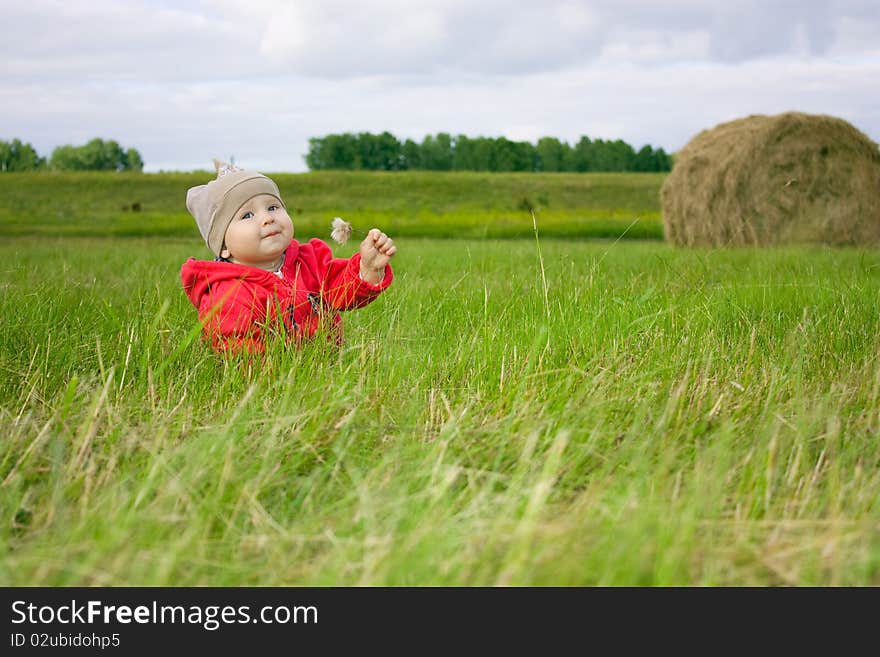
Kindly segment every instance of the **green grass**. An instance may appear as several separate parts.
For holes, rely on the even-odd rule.
[[[0,242],[0,371],[0,584],[23,585],[879,585],[880,568],[880,251],[808,248],[765,250],[677,250],[660,243],[541,240],[546,289],[534,241],[399,239],[395,284],[372,306],[345,315],[346,345],[341,351],[316,342],[299,351],[274,350],[265,361],[223,360],[200,344],[195,313],[181,291],[178,270],[185,257],[204,253],[199,239],[52,239],[37,235]]]
[[[548,237],[663,238],[658,193],[666,174],[500,174],[413,172],[320,172],[303,174],[273,174],[299,234],[329,238],[330,222],[337,215],[365,230],[375,225],[397,237],[511,238],[529,236],[533,230],[528,207],[535,207],[541,216],[543,234]],[[68,173],[43,173],[0,174],[0,236],[43,234],[51,236],[148,236],[200,238],[194,221],[184,207],[187,188],[206,183],[212,175],[208,172],[148,174]]]

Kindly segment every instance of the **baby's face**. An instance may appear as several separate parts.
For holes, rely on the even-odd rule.
[[[276,265],[280,257],[292,240],[294,231],[292,221],[282,204],[273,195],[263,194],[251,199],[237,211],[226,231],[224,248],[220,255],[236,263],[269,269]]]

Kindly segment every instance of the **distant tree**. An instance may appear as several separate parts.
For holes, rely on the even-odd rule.
[[[590,171],[602,172],[615,171],[614,165],[615,160],[612,143],[601,139],[597,139],[592,142],[590,150]]]
[[[515,142],[501,137],[493,140],[492,154],[490,162],[490,170],[499,172],[522,171],[534,171],[536,158],[535,147],[528,142]]]
[[[573,162],[573,153],[571,148],[566,142],[562,142],[558,139],[554,137],[544,137],[538,140],[536,147],[536,151],[538,159],[538,166],[537,170],[549,172],[570,171],[574,169]]]
[[[636,155],[633,170],[641,172],[662,172],[671,170],[671,159],[661,147],[655,150],[650,146],[646,144]]]
[[[403,160],[400,142],[392,135],[386,131],[377,136],[370,133],[360,133],[357,137],[357,144],[360,161],[360,168],[371,170],[384,170],[388,171],[399,170],[403,167]]]
[[[492,139],[492,144],[490,166],[490,171],[501,172],[515,171],[516,157],[514,150],[514,143],[502,137],[497,139]]]
[[[422,168],[429,170],[436,170],[447,171],[453,169],[453,158],[452,139],[448,133],[439,133],[434,137],[428,134],[423,140],[421,146],[421,152]]]
[[[104,141],[98,137],[81,146],[66,145],[55,148],[51,155],[49,163],[50,168],[58,170],[69,170],[142,171],[143,167],[143,160],[136,149],[130,148],[125,152],[116,140]]]
[[[665,152],[663,148],[658,148],[654,153],[654,160],[655,166],[654,171],[671,171],[673,163],[673,157]]]
[[[370,133],[360,133],[355,136],[356,158],[356,168],[361,169],[374,170],[380,168],[378,165],[379,159],[376,155],[375,151],[377,151],[376,144],[378,137]]]
[[[309,139],[309,149],[307,153],[304,157],[305,162],[310,170],[322,170],[328,168],[326,165],[326,159],[325,144],[326,138],[320,138],[314,137]]]
[[[633,170],[637,159],[636,154],[632,146],[621,140],[609,141],[598,139],[593,141],[583,135],[574,148],[574,156],[575,170],[583,172],[620,172]]]
[[[632,146],[622,140],[618,139],[609,143],[609,171],[633,171],[633,169],[636,153]]]
[[[425,136],[420,144],[409,138],[402,143],[388,131],[380,133],[335,134],[309,139],[309,153],[304,157],[310,169],[418,170],[524,171],[667,171],[671,169],[671,159],[661,148],[656,151],[647,145],[638,152],[622,140],[607,141],[584,136],[573,146],[554,137],[543,137],[535,144],[525,141],[516,142],[503,137],[469,137],[459,134],[454,139],[447,133]],[[62,151],[59,158],[66,154]]]
[[[45,168],[45,159],[39,156],[36,151],[30,143],[24,143],[16,138],[9,142],[0,140],[0,172],[6,172],[29,171]]]
[[[82,165],[76,149],[71,145],[63,145],[55,148],[52,152],[49,159],[48,165],[50,169],[63,170],[77,170],[82,169]]]
[[[654,171],[655,163],[656,165],[653,148],[647,144],[637,152],[634,161],[633,170],[639,172],[645,172]]]
[[[127,168],[127,162],[126,153],[115,140],[111,140],[101,143],[100,140],[95,140],[101,151],[101,164],[102,170],[113,170],[120,171]]]
[[[378,144],[385,170],[390,171],[395,171],[405,169],[405,159],[402,152],[402,145],[398,139],[389,132],[385,131],[380,136]]]
[[[306,159],[307,165],[313,170],[342,169],[351,169],[360,168],[360,161],[356,136],[350,133],[328,135],[322,138],[309,139],[310,149]]]
[[[473,140],[465,135],[459,134],[454,137],[452,141],[453,157],[452,168],[455,170],[478,170],[475,166],[473,155]]]
[[[593,164],[594,155],[592,150],[594,150],[592,141],[586,136],[582,136],[573,149],[573,170],[579,172],[586,172],[595,170]]]
[[[143,170],[144,162],[139,152],[133,148],[129,148],[125,154],[125,160],[126,170],[137,172],[141,172]]]
[[[491,140],[483,137],[471,138],[464,135],[458,135],[454,141],[454,169],[459,170],[484,171],[491,170],[492,149],[493,145]]]
[[[403,168],[414,170],[421,168],[421,154],[419,145],[411,139],[406,139],[401,148],[401,152],[403,159]]]

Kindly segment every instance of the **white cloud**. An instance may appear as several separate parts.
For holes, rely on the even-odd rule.
[[[845,117],[877,140],[880,136],[877,84],[880,76],[879,18],[874,0],[744,2],[616,0],[575,1],[451,0],[299,0],[295,3],[267,0],[0,1],[8,36],[0,45],[4,66],[0,81],[0,102],[4,108],[3,138],[20,137],[47,155],[54,146],[103,136],[140,149],[150,169],[207,166],[212,156],[228,156],[268,170],[303,170],[308,138],[334,132],[387,130],[404,139],[441,131],[530,139],[549,134],[572,141],[584,134],[676,149],[699,130],[736,116],[796,109]]]
[[[373,75],[435,75],[446,71],[483,75],[556,70],[583,66],[604,51],[613,50],[618,57],[647,52],[705,61],[740,62],[773,55],[846,53],[872,46],[880,29],[876,3],[869,0],[775,1],[668,0],[662,4],[648,0],[544,0],[541,4],[523,0],[423,0],[417,3],[405,0],[212,0],[151,3],[136,0],[2,1],[4,21],[9,28],[0,47],[8,76],[55,77],[78,73],[89,78],[216,79],[253,74],[296,74],[343,79]],[[669,47],[680,42],[708,44],[697,51]]]
[[[350,3],[301,2],[294,4],[285,4],[264,17],[265,25],[259,51],[275,61],[287,63],[297,70],[317,75],[329,75],[337,77],[353,77],[365,73],[406,71],[425,64],[424,58],[441,49],[447,37],[443,14],[429,7],[403,5],[396,2],[379,2],[374,4]],[[265,8],[257,14],[265,14]]]

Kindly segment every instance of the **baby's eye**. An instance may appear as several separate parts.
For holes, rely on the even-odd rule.
[[[273,211],[277,210],[279,206],[272,204],[274,205],[270,205],[268,208],[269,211]]]
[[[245,212],[241,217],[242,220],[249,219],[253,217],[255,215],[251,212]]]

